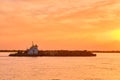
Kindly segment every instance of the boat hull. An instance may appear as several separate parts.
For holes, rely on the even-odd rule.
[[[49,51],[51,50],[47,51],[39,51],[39,53],[37,54],[28,54],[24,52],[20,53],[11,54],[8,56],[31,56],[29,57],[36,56],[50,56],[54,57],[55,56],[61,57],[65,57],[69,56],[67,57],[71,56],[75,57],[76,55],[76,57],[79,56],[85,56],[83,57],[92,56],[96,56],[96,54],[91,53],[93,52],[87,51],[71,51],[63,50],[59,50],[53,51],[55,50],[51,51],[53,50]]]

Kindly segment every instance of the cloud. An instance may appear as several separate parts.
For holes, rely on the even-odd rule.
[[[70,0],[1,0],[0,3],[0,29],[0,37],[2,37],[2,41],[6,40],[10,40],[11,42],[16,36],[15,40],[19,42],[21,39],[30,40],[34,38],[34,40],[41,41],[50,40],[52,43],[52,40],[57,42],[62,41],[65,43],[69,40],[73,40],[73,39],[78,42],[80,41],[83,43],[84,41],[89,44],[93,42],[92,41],[98,44],[97,42],[101,42],[102,45],[104,38],[104,34],[109,35],[109,33],[105,33],[114,29],[115,30],[119,28],[120,24],[119,25],[120,17],[120,8],[119,10],[120,1],[118,0]],[[74,41],[72,41],[71,44],[74,44]],[[105,42],[109,39],[105,39],[107,40],[103,42]],[[107,37],[107,38],[111,39],[108,37]],[[86,41],[89,40],[91,41]]]
[[[42,0],[34,0],[36,1],[30,0],[23,0],[19,1],[15,0],[5,0],[0,2],[0,21],[3,23],[0,23],[0,25],[4,28],[9,27],[14,28],[18,28],[18,30],[23,29],[28,29],[23,27],[28,27],[32,29],[34,28],[32,27],[40,27],[40,28],[44,26],[46,29],[46,26],[52,27],[53,26],[64,26],[69,27],[76,26],[80,28],[82,27],[84,28],[88,27],[88,29],[98,27],[112,27],[114,24],[118,25],[119,19],[119,6],[120,2],[116,0],[93,0],[95,1],[87,0],[83,1],[77,0],[72,1],[68,0],[55,0],[57,1],[49,0],[44,1]],[[110,25],[112,24],[112,26]],[[56,25],[57,24],[59,25]]]

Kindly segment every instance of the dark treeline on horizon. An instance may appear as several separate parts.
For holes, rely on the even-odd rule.
[[[116,50],[118,51],[110,50],[112,51],[93,51],[91,52],[98,53],[120,53],[120,51]]]
[[[92,51],[90,52],[97,53],[120,53],[120,51],[118,50],[112,50],[108,51],[96,50],[93,51],[89,50],[85,50],[87,51]],[[0,50],[0,52],[14,52],[23,51],[24,52],[26,50]],[[84,50],[40,50],[43,51],[84,51]]]
[[[26,51],[24,50],[0,50],[0,52],[15,52],[22,51]]]

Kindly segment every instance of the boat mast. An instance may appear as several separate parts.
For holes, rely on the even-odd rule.
[[[33,40],[32,42],[32,46],[34,46]]]

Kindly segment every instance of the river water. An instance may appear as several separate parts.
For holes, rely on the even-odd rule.
[[[9,58],[8,53],[0,53],[0,80],[120,80],[120,54],[118,53],[95,53],[98,55],[95,57],[10,57]]]

